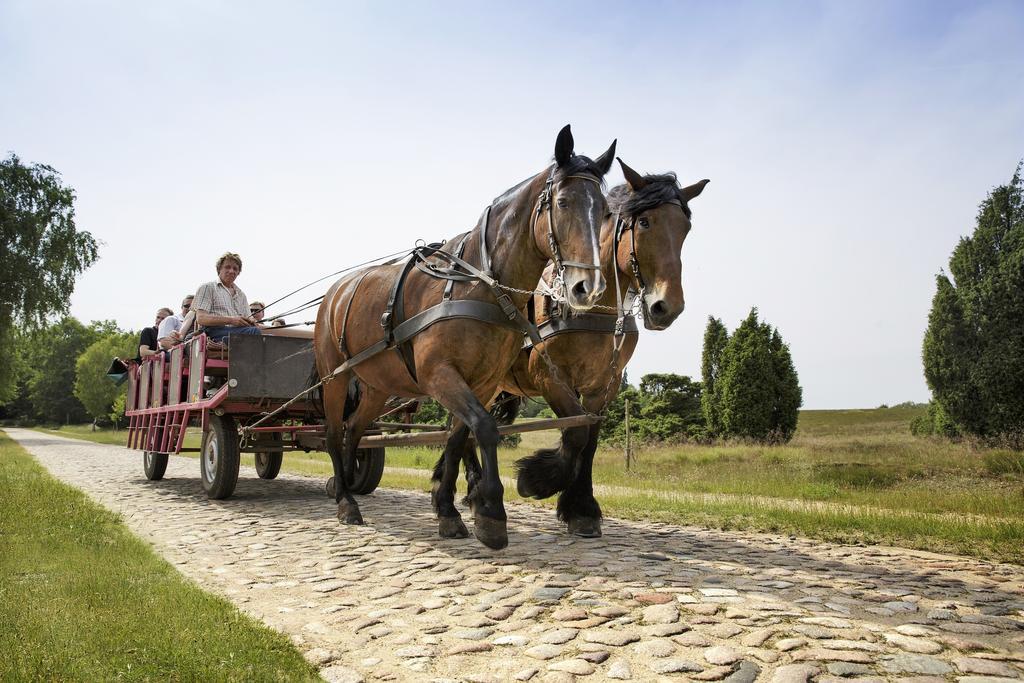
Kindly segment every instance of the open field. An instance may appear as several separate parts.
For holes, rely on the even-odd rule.
[[[224,600],[201,591],[133,535],[114,514],[89,501],[81,492],[52,478],[22,448],[0,432],[0,577],[0,650],[0,680],[316,680],[316,673],[283,635],[253,621]]]
[[[779,446],[732,444],[705,446],[688,444],[647,448],[636,454],[632,469],[625,471],[621,449],[600,448],[595,463],[596,492],[606,514],[636,519],[651,519],[721,528],[779,531],[836,541],[878,543],[972,555],[989,559],[1024,563],[1024,454],[912,437],[907,426],[920,409],[894,408],[869,410],[801,411],[799,432],[790,444]],[[429,490],[428,474],[440,452],[434,448],[390,449],[383,486]],[[558,436],[551,432],[526,433],[520,447],[499,452],[503,476],[513,478],[512,462],[536,448],[553,444]],[[299,473],[330,475],[331,466],[325,454],[289,454],[283,468]],[[90,432],[88,427],[69,427],[53,433],[111,443],[123,443],[124,433]],[[506,498],[518,500],[513,486],[506,487]]]

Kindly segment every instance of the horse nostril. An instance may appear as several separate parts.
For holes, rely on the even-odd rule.
[[[572,287],[572,294],[580,300],[585,300],[589,294],[590,290],[590,285],[584,280],[579,281]]]
[[[660,318],[664,317],[667,313],[667,306],[663,300],[659,300],[653,304],[650,308],[651,313],[654,314],[655,317]]]

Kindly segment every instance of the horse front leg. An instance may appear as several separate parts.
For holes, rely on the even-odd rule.
[[[503,504],[503,488],[498,471],[497,448],[499,436],[496,422],[457,371],[446,365],[432,369],[427,385],[430,394],[438,400],[456,417],[466,424],[472,432],[483,455],[483,470],[481,480],[467,499],[474,516],[474,535],[483,543],[494,550],[508,546],[507,517]]]
[[[454,419],[451,432],[444,451],[434,468],[432,479],[432,503],[438,518],[438,535],[443,538],[464,538],[468,536],[468,531],[455,504],[455,495],[459,466],[459,461],[469,437],[470,430],[460,419]]]
[[[575,476],[559,497],[557,505],[558,518],[566,522],[569,534],[587,538],[596,538],[602,535],[601,527],[602,511],[593,494],[592,472],[600,431],[600,423],[587,426],[587,441],[580,453],[578,464],[575,470]],[[589,413],[603,412],[603,402],[593,397],[584,397],[583,405]]]
[[[345,488],[348,492],[354,480],[356,456],[360,441],[367,428],[383,411],[389,395],[376,389],[362,385],[364,390],[354,411],[347,417],[346,422],[343,456]],[[364,524],[358,504],[352,496],[348,495],[345,500],[345,508],[339,503],[339,518],[344,514],[346,523],[355,524]]]

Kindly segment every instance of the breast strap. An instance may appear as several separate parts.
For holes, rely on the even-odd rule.
[[[566,317],[555,317],[549,318],[536,327],[541,341],[569,332],[587,332],[614,335],[619,331],[617,317],[609,315],[590,313],[584,313]],[[621,332],[628,334],[638,334],[638,329],[635,318],[630,315],[623,319]],[[523,348],[530,349],[537,343],[528,337],[524,339]]]

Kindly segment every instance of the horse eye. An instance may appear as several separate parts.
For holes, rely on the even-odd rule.
[[[638,222],[641,228],[648,228],[649,226],[649,219],[646,217],[640,217]]]
[[[567,208],[568,204],[568,203],[565,198],[559,197],[557,200],[557,206],[562,209],[563,209]]]

